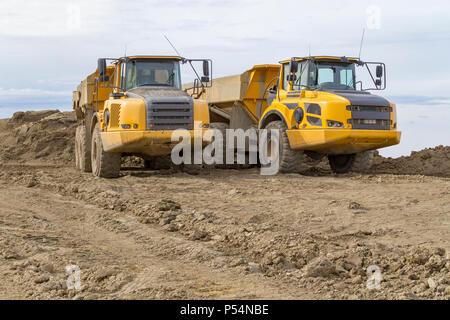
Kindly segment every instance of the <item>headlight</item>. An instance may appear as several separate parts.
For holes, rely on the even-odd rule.
[[[344,125],[342,122],[330,120],[327,120],[327,123],[328,127],[340,128],[345,126]]]
[[[307,116],[307,119],[310,124],[314,126],[322,126],[322,119],[320,118],[309,116]]]
[[[300,124],[302,121],[304,117],[304,113],[302,108],[298,108],[294,111],[294,115],[293,116],[295,121]]]

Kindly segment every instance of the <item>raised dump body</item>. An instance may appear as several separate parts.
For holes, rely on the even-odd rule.
[[[321,56],[317,57],[294,58],[281,62],[281,66],[275,65],[257,65],[243,74],[215,79],[211,88],[207,88],[203,95],[208,102],[211,118],[211,127],[222,130],[239,128],[246,129],[253,127],[280,130],[283,141],[279,145],[281,172],[298,172],[304,154],[316,160],[328,156],[333,171],[340,173],[351,171],[365,172],[370,168],[373,157],[373,150],[397,144],[400,140],[401,132],[397,130],[396,106],[383,97],[371,94],[368,90],[381,90],[385,88],[385,67],[383,63],[366,63],[354,58]],[[366,71],[374,83],[369,83],[369,89],[362,89],[363,84],[356,76],[356,69]],[[375,70],[370,70],[375,65]]]
[[[113,90],[112,87],[106,86],[107,82],[100,82],[100,84],[97,83],[99,78],[97,71],[88,76],[77,86],[77,90],[73,92],[73,108],[76,113],[78,119],[83,119],[86,112],[91,112],[91,114],[93,110],[103,110],[104,105],[105,101],[111,97],[109,97]],[[109,80],[110,76],[111,77],[114,71],[114,67],[108,65],[106,73]]]
[[[205,89],[201,97],[207,101],[210,108],[210,112],[211,122],[229,123],[230,128],[247,128],[257,125],[264,111],[268,106],[266,89],[271,85],[275,85],[279,71],[279,65],[258,65],[247,71],[241,74],[215,79],[211,87]],[[189,83],[186,87],[190,86]]]

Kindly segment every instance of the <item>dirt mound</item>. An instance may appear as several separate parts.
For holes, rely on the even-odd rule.
[[[1,160],[9,161],[13,160],[26,161],[37,159],[49,161],[57,161],[57,163],[67,163],[73,161],[74,157],[73,149],[76,124],[75,114],[72,112],[61,112],[58,110],[47,110],[43,111],[38,111],[16,112],[11,119],[2,119],[0,125],[0,145],[2,148],[0,155]]]
[[[408,175],[418,175],[416,174],[434,176],[450,177],[450,147],[441,145],[434,148],[427,148],[423,150],[415,152],[412,152],[410,156],[405,156],[393,159],[394,158],[385,158],[380,156],[376,157],[372,169],[373,173],[403,174]]]

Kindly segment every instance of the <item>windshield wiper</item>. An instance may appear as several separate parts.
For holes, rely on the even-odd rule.
[[[172,85],[170,83],[175,75],[174,71],[169,77],[167,81],[165,82],[169,85]]]
[[[137,85],[137,87],[148,86],[170,86],[169,84],[157,83],[159,84],[151,83],[143,83],[145,84],[141,84]]]

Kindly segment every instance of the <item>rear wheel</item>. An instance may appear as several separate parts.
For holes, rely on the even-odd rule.
[[[332,155],[328,156],[330,166],[333,172],[340,174],[345,173],[351,172],[364,173],[368,172],[372,165],[375,151],[371,150],[354,154],[338,155]]]
[[[278,130],[280,139],[278,144],[279,166],[279,173],[299,173],[303,159],[303,150],[293,150],[290,146],[288,137],[286,133],[286,127],[282,121],[272,121],[264,128],[268,130],[268,155],[269,157],[278,150],[272,150],[272,146],[273,148],[277,144],[272,141],[271,130]]]
[[[94,131],[92,135],[91,151],[92,167],[92,171],[95,176],[107,178],[113,178],[118,177],[120,173],[121,157],[120,153],[105,152],[103,148],[98,122],[95,126]]]
[[[219,122],[214,122],[210,124],[210,129],[217,130],[222,134],[223,149],[223,163],[221,164],[215,164],[211,165],[211,167],[220,168],[229,168],[226,164],[226,130],[229,129],[229,125],[227,123]],[[210,142],[213,143],[213,141]]]
[[[91,151],[89,138],[86,131],[86,127],[83,123],[76,128],[75,141],[75,157],[76,167],[83,172],[92,172],[91,159]]]

